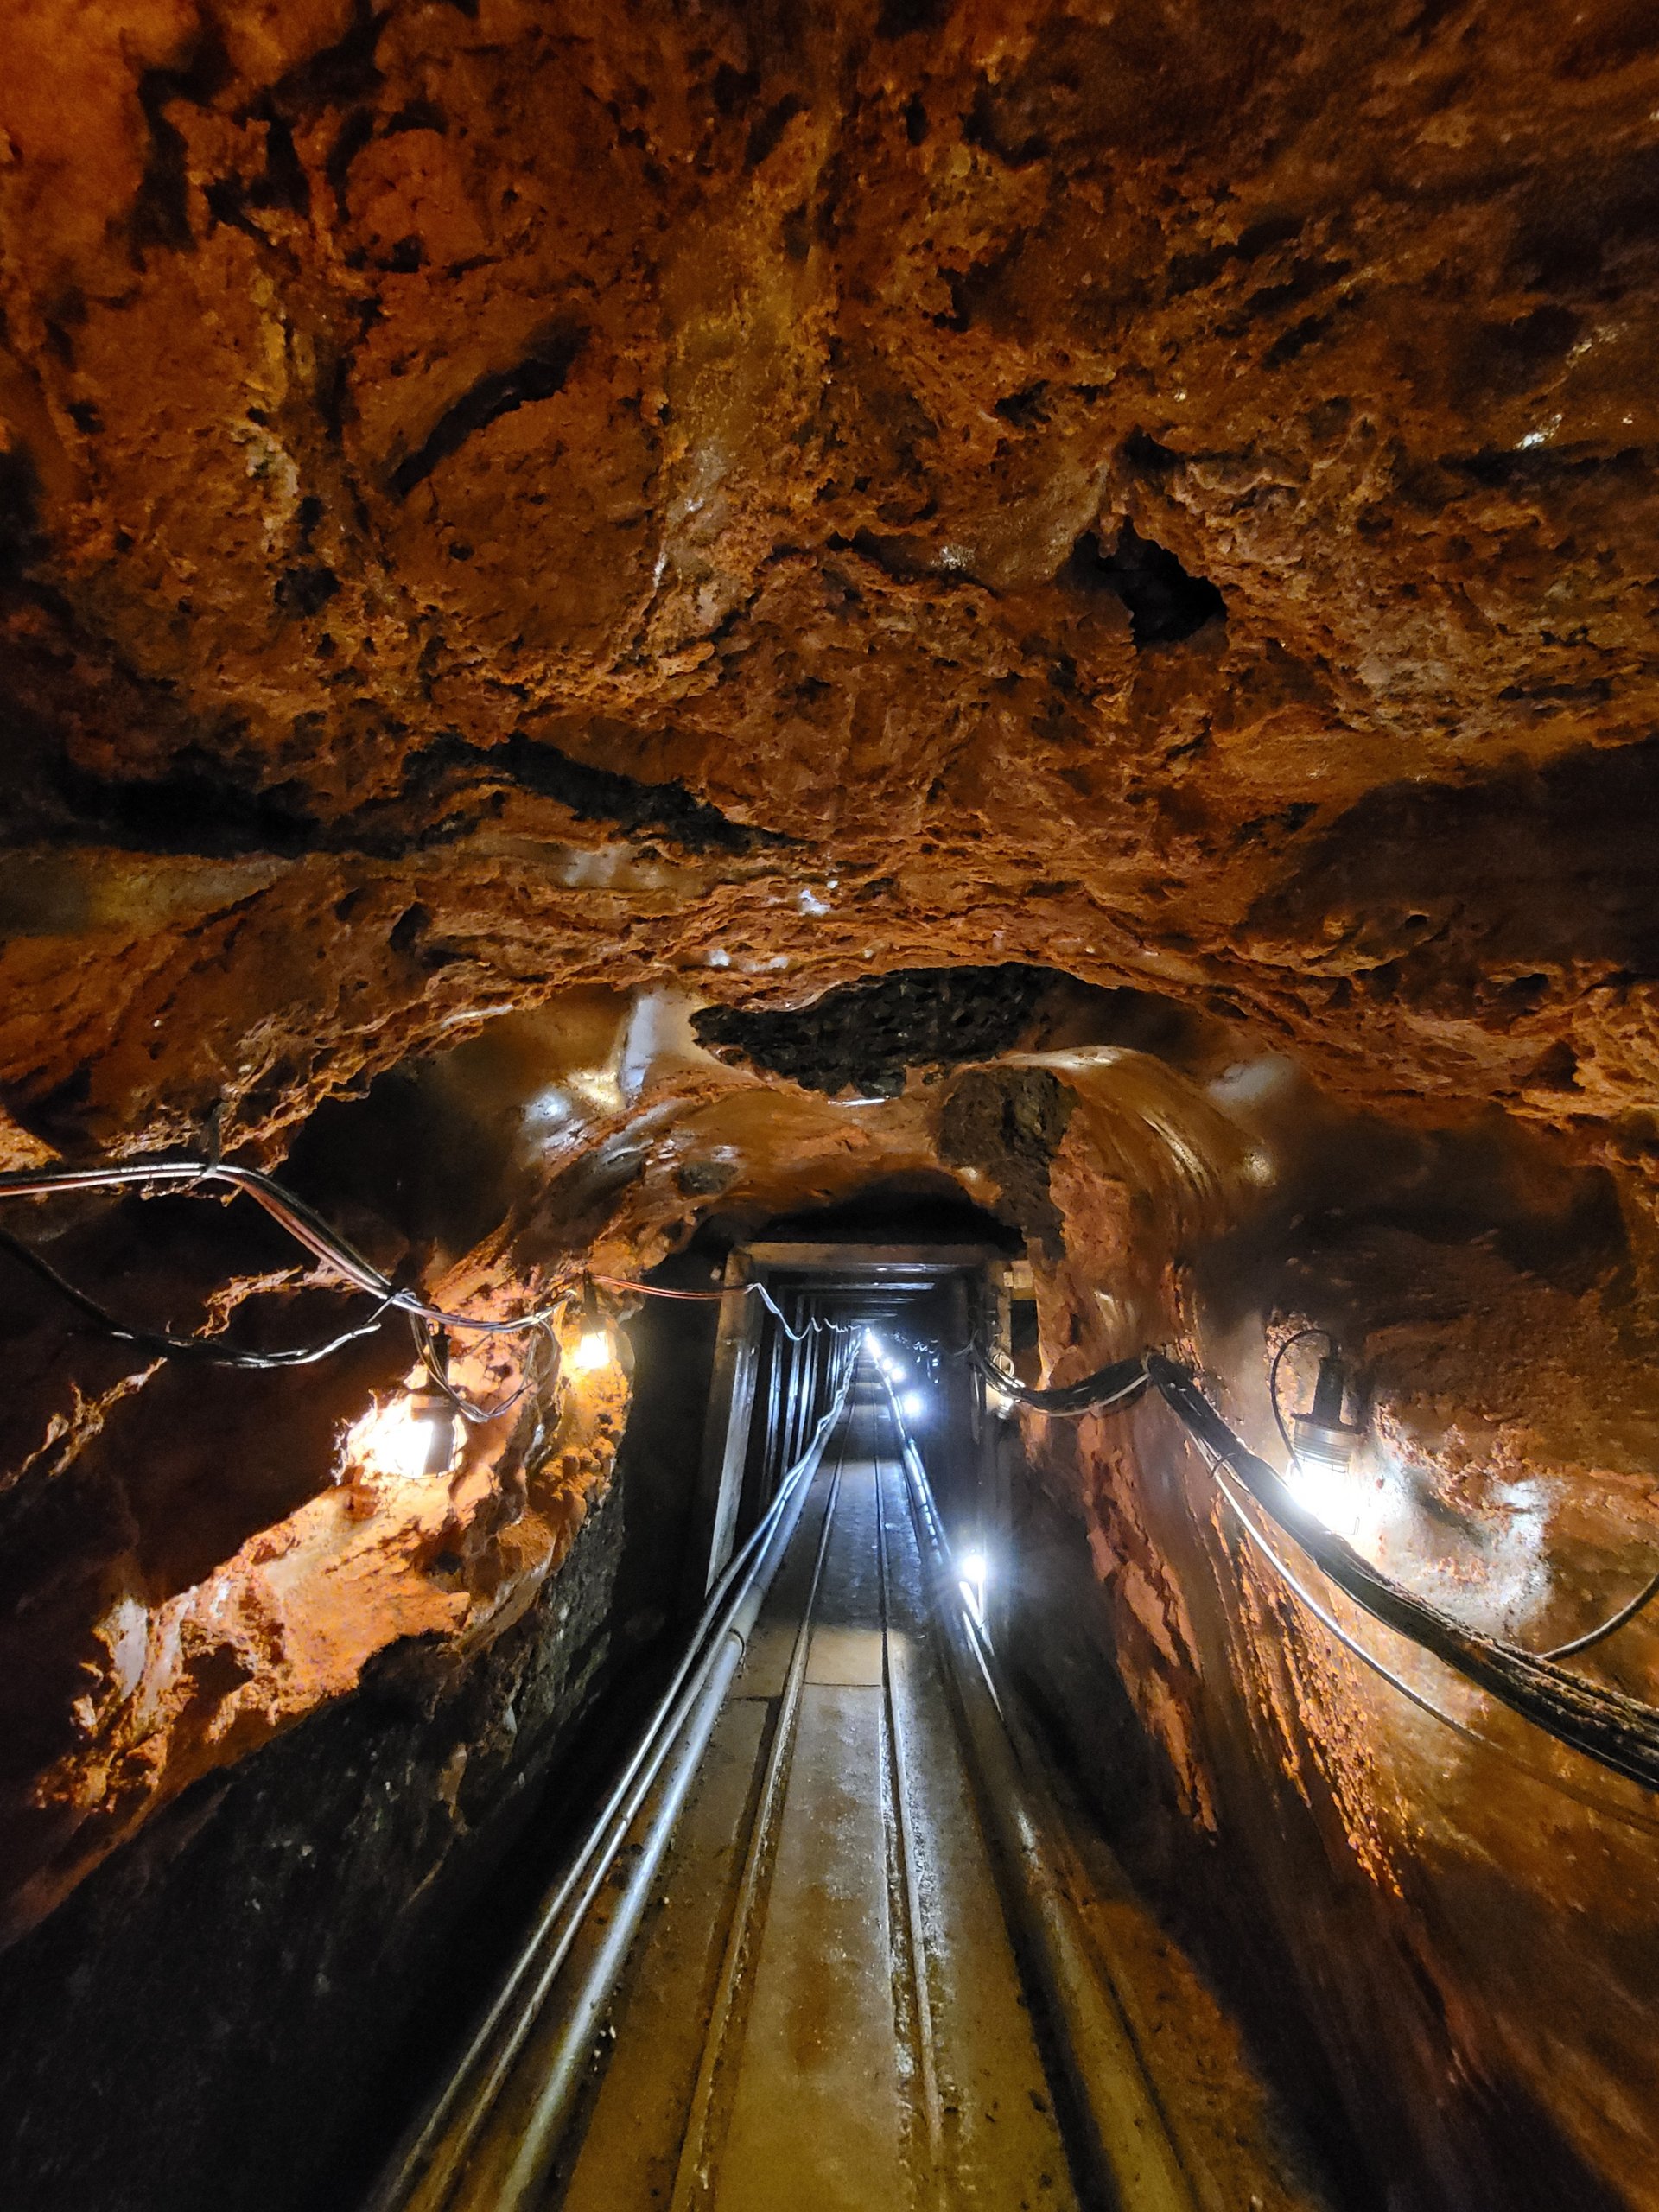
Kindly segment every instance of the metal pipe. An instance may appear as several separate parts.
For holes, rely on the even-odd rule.
[[[817,1459],[844,1407],[846,1378],[769,1511],[719,1581],[687,1654],[657,1706],[608,1802],[537,1918],[535,1926],[453,2069],[408,2131],[367,2201],[364,2212],[434,2212],[469,2201],[467,2164],[570,1955],[575,1934],[654,1789],[658,1793],[624,1891],[615,1903],[605,1941],[569,1999],[562,2030],[534,2108],[538,2176],[552,2158],[588,2057],[595,2024],[607,2002],[680,1809],[748,1639],[768,1586],[796,1526]],[[522,2201],[489,2195],[490,2207]]]
[[[486,2134],[479,2165],[461,2175],[460,2193],[447,2198],[454,2207],[478,2206],[480,2212],[512,2212],[543,2201],[545,2183],[591,2059],[594,2043],[654,1887],[671,1835],[745,1653],[752,1617],[722,1633],[714,1666],[700,1686],[693,1711],[660,1776],[660,1792],[620,1892],[609,1899],[603,1940],[562,2010],[552,2051],[538,2075],[529,2113],[514,2117],[503,2143]],[[492,2147],[506,2152],[506,2169],[498,2177]],[[752,1593],[756,1611],[765,1591]]]
[[[995,1658],[964,1602],[919,1453],[906,1434],[889,1383],[887,1392],[918,1538],[981,1807],[1026,1971],[1053,2022],[1077,2185],[1085,2202],[1104,2212],[1198,2212],[1198,2201],[1117,1997],[1075,1918],[1050,1840],[1058,1826],[1046,1804],[1030,1745],[1012,1732],[1013,1706],[999,1680]]]

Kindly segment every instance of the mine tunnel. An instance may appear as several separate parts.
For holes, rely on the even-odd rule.
[[[25,2212],[1659,2212],[1659,22],[1641,0],[1383,0],[1366,10],[1260,0],[0,1],[0,2208]]]

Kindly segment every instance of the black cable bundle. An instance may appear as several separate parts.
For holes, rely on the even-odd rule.
[[[1111,1363],[1071,1384],[1049,1389],[1033,1389],[997,1365],[977,1343],[969,1341],[964,1353],[973,1365],[1003,1396],[1036,1411],[1059,1417],[1079,1417],[1090,1412],[1129,1403],[1143,1392],[1148,1381],[1145,1357],[1141,1356]]]
[[[391,1300],[383,1299],[367,1319],[318,1344],[264,1351],[238,1346],[214,1334],[181,1337],[124,1323],[60,1274],[41,1253],[0,1229],[0,1247],[39,1276],[107,1336],[160,1357],[254,1370],[302,1367],[316,1363],[379,1329],[391,1309]]]

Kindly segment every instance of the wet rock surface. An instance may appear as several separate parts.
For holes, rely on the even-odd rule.
[[[411,2083],[461,2035],[510,1935],[512,1909],[530,1910],[538,1876],[515,1869],[512,1847],[530,1821],[556,1834],[562,1799],[581,1774],[575,1724],[629,1655],[624,1493],[620,1486],[588,1523],[563,1574],[518,1624],[470,1658],[434,1637],[407,1643],[369,1669],[357,1697],[314,1718],[227,1777],[201,1783],[78,1891],[72,1904],[0,1961],[0,2075],[11,2120],[0,2156],[7,2201],[49,2212],[174,2204],[197,2212],[233,2196],[249,2208],[345,2208],[359,2201],[408,2105]]]
[[[1249,1442],[1274,1449],[1266,1361],[1299,1325],[1340,1335],[1371,1417],[1353,1525],[1403,1579],[1536,1649],[1584,1630],[1639,1581],[1653,1548],[1656,963],[1654,354],[1659,321],[1659,39],[1629,6],[1139,9],[893,1],[853,8],[315,4],[264,12],[128,0],[100,11],[10,5],[0,89],[0,1165],[179,1148],[277,1165],[383,1267],[495,1319],[552,1301],[569,1339],[584,1268],[627,1279],[674,1255],[704,1287],[731,1238],[877,1195],[960,1192],[1026,1242],[1049,1379],[1164,1342],[1198,1360]],[[299,2044],[327,2013],[316,2066],[351,2042],[315,1873],[280,1859],[286,1803],[319,1790],[352,1858],[336,1962],[412,1987],[424,1891],[459,1833],[447,1762],[501,1719],[446,1687],[425,1718],[384,1724],[383,1688],[405,1665],[497,1682],[575,1591],[629,1402],[622,1370],[482,1427],[444,1479],[400,1488],[351,1441],[404,1389],[407,1341],[370,1338],[296,1387],[142,1356],[0,1254],[3,1897],[22,2022],[50,1989],[54,2045],[18,2031],[26,2154],[52,2166],[53,2050],[76,2041],[160,2175],[120,2019],[189,1959],[188,1869]],[[1363,2204],[1653,2204],[1650,1840],[1618,1785],[1424,1717],[1314,1624],[1230,1527],[1205,1474],[1144,1417],[1025,1433],[1057,1612],[1047,1688],[1088,1753],[1135,1780],[1098,1799],[1166,1895],[1234,1893],[1203,1940],[1301,2021],[1280,2060],[1332,2107],[1330,2153]],[[9,1210],[5,1223],[121,1316],[270,1345],[336,1330],[354,1309],[262,1225],[200,1199]],[[1651,1618],[1586,1662],[1636,1696],[1656,1694]],[[530,1370],[500,1342],[461,1361],[466,1387],[505,1397]],[[255,2015],[205,1959],[227,2044],[257,2066]],[[208,2100],[181,2125],[209,2166],[247,2120]],[[379,1777],[386,1821],[355,1827],[340,1776]]]
[[[577,983],[705,975],[715,997],[799,1003],[862,969],[1024,961],[1240,1015],[1344,1090],[1415,1113],[1495,1099],[1646,1177],[1652,1027],[1641,848],[1577,825],[1646,815],[1651,626],[1652,48],[1626,11],[1546,8],[1521,35],[1484,10],[1344,19],[1278,3],[1122,23],[1039,5],[928,13],[529,10],[496,0],[485,10],[320,6],[254,29],[192,7],[130,7],[72,36],[30,10],[5,93],[5,652],[13,728],[1,1088],[25,1126],[68,1147],[193,1139],[217,1104],[228,1136],[272,1146],[321,1097],[493,1011]]]

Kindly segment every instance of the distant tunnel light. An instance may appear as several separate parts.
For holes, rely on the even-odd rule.
[[[984,1551],[975,1549],[963,1554],[959,1560],[960,1586],[964,1598],[977,1619],[983,1621],[985,1589],[989,1578],[989,1562]]]
[[[866,1327],[863,1338],[863,1346],[867,1353],[880,1363],[884,1360],[885,1348],[881,1339],[874,1329]]]
[[[584,1281],[581,1306],[582,1331],[571,1356],[571,1366],[578,1372],[594,1374],[610,1365],[617,1353],[607,1313],[600,1300],[596,1285],[591,1278]]]

